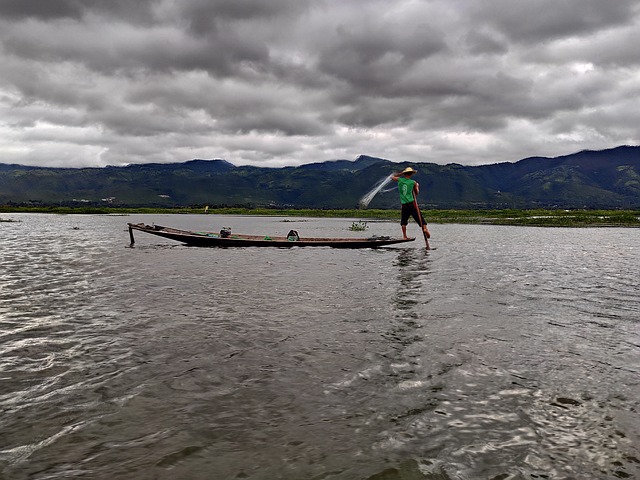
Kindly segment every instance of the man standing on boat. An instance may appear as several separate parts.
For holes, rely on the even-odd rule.
[[[404,239],[408,239],[406,229],[410,215],[422,228],[425,241],[430,237],[430,233],[428,229],[427,224],[418,207],[416,198],[419,192],[419,184],[411,178],[417,171],[410,167],[406,167],[402,172],[393,174],[391,178],[398,183],[398,187],[401,201],[401,226]]]

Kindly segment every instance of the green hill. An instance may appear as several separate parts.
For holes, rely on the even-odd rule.
[[[196,205],[305,208],[355,208],[361,197],[382,179],[408,165],[362,155],[354,161],[340,160],[283,168],[237,167],[223,160],[194,160],[183,163],[133,165],[122,167],[90,168],[45,168],[0,164],[0,204],[33,205],[94,205],[167,207]],[[441,165],[430,163],[411,164],[420,171],[415,177],[421,186],[420,202],[433,208],[640,208],[640,146],[622,146],[604,151],[584,151],[556,158],[532,157],[516,162],[477,166]],[[382,191],[370,204],[370,208],[396,208],[399,200],[395,191]]]

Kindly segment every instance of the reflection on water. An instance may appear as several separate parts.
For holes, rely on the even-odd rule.
[[[428,291],[428,278],[425,278],[430,274],[429,263],[429,259],[430,251],[422,248],[405,248],[399,250],[395,264],[398,271],[398,280],[400,285],[396,299],[396,305],[399,311],[410,310],[412,306],[420,303],[420,298],[425,296]]]
[[[238,232],[277,235],[294,228],[309,236],[348,236],[351,220],[311,219],[283,222],[281,218],[194,216],[129,217],[20,215],[21,223],[0,223],[0,478],[22,479],[113,478],[160,479],[408,479],[633,478],[640,475],[639,447],[640,293],[637,288],[640,230],[578,230],[442,225],[433,227],[432,252],[418,246],[350,251],[327,249],[198,249],[139,234],[134,248],[128,248],[127,220],[214,231],[229,223]],[[371,234],[395,235],[396,223],[370,223]]]

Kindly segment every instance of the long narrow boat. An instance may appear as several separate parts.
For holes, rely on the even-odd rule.
[[[291,241],[288,237],[233,234],[224,237],[221,233],[187,231],[164,226],[128,223],[131,245],[135,244],[133,229],[154,235],[182,242],[192,246],[217,247],[309,247],[313,246],[341,248],[375,248],[395,244],[410,242],[416,238],[407,239],[388,237],[352,238],[300,238]]]

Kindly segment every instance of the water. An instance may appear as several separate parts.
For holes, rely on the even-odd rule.
[[[126,222],[143,222],[204,230],[229,225],[238,233],[284,234],[293,228],[303,236],[362,236],[348,230],[352,220],[200,216],[61,216],[4,214],[22,222],[0,224],[0,479],[367,479],[599,479],[640,477],[640,349],[638,267],[640,260],[640,229],[550,229],[432,224],[432,252],[419,243],[376,250],[302,249],[212,249],[188,247],[136,231],[136,246],[130,249]],[[396,223],[370,221],[366,235],[398,235],[400,228]],[[412,222],[408,233],[420,232]]]
[[[360,208],[366,208],[377,194],[392,180],[392,176],[390,175],[385,177],[378,182],[375,187],[368,192],[368,193],[363,196],[359,202]]]

